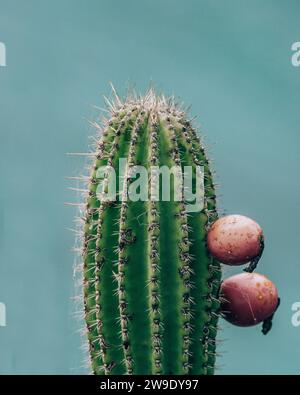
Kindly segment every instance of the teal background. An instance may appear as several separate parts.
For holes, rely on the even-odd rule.
[[[218,359],[218,374],[300,373],[300,327],[293,327],[291,305],[300,300],[299,229],[300,211],[299,164],[299,134],[300,69],[291,65],[291,44],[300,40],[300,2],[296,0],[226,0],[222,1],[120,0],[0,0],[0,40],[7,46],[7,67],[0,67],[0,189],[0,301],[7,305],[7,327],[0,327],[0,373],[87,373],[82,366],[83,354],[78,330],[81,324],[73,318],[74,308],[71,298],[74,294],[72,247],[74,243],[74,235],[66,229],[73,226],[74,210],[63,205],[67,201],[77,201],[64,177],[81,172],[83,162],[64,153],[87,151],[88,137],[93,133],[86,119],[94,119],[98,113],[92,105],[103,105],[102,94],[110,94],[108,81],[112,81],[122,94],[130,84],[143,92],[152,81],[159,90],[178,95],[186,104],[192,104],[191,114],[199,116],[220,185],[220,205],[229,213],[242,213],[255,219],[263,226],[266,237],[266,248],[259,270],[269,276],[278,286],[282,301],[272,332],[265,338],[260,332],[260,327],[241,329],[222,322],[219,351],[225,354]],[[225,276],[232,272],[226,268]]]

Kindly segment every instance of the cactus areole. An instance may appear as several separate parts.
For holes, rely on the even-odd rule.
[[[151,90],[143,97],[129,97],[123,103],[117,95],[113,103],[109,103],[110,116],[99,134],[88,183],[88,194],[85,205],[83,249],[83,283],[85,318],[87,324],[90,360],[93,374],[213,374],[215,362],[215,343],[220,305],[218,296],[221,276],[220,264],[208,252],[206,244],[207,229],[218,218],[212,173],[200,138],[183,110],[176,105],[173,100],[158,96]],[[148,183],[139,185],[139,196],[143,195],[153,180],[163,187],[162,177],[150,172],[150,167],[191,167],[196,175],[196,168],[200,166],[203,173],[203,204],[200,210],[189,211],[185,195],[175,200],[175,186],[171,182],[171,199],[161,199],[161,187],[157,199],[125,199],[131,177],[129,166],[139,165],[151,173]],[[104,198],[111,167],[116,171],[116,188],[119,192],[115,201]],[[119,178],[119,161],[126,159],[126,172]],[[99,169],[104,167],[108,170],[99,176]],[[103,194],[96,193],[101,183]]]

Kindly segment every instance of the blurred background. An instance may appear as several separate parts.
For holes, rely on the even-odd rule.
[[[64,202],[77,200],[64,177],[81,173],[83,163],[81,159],[67,156],[67,152],[85,152],[93,131],[87,123],[99,115],[94,106],[103,106],[102,94],[110,95],[109,81],[113,82],[120,94],[125,94],[129,85],[143,92],[153,83],[160,90],[177,96],[188,105],[192,104],[191,115],[198,115],[208,149],[218,176],[221,209],[227,213],[238,213],[250,216],[261,224],[266,236],[266,247],[259,269],[277,284],[282,300],[271,332],[263,337],[260,327],[242,329],[221,321],[218,374],[300,374],[300,328],[292,325],[292,303],[300,301],[299,226],[300,214],[299,153],[300,135],[299,131],[300,67],[293,67],[291,61],[291,44],[300,40],[300,2],[296,0],[227,0],[222,2],[215,0],[125,0],[0,0],[0,41],[6,44],[8,66],[0,68],[0,299],[7,307],[7,326],[0,328],[0,373],[74,374],[85,373],[79,330],[82,324],[74,318],[73,252],[74,236],[67,228],[72,228],[75,210],[65,206]],[[231,274],[232,270],[225,269],[224,276]]]

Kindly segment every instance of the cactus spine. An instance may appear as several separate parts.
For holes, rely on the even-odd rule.
[[[175,104],[173,99],[166,99],[150,90],[144,97],[129,97],[123,103],[117,95],[114,103],[109,103],[110,119],[104,123],[97,145],[90,174],[87,181],[87,196],[85,205],[83,245],[83,278],[84,304],[91,364],[94,374],[214,374],[215,350],[219,305],[218,294],[221,275],[220,264],[209,255],[206,245],[206,235],[209,224],[217,219],[215,192],[209,163],[197,133],[183,111]],[[184,197],[178,201],[146,200],[132,201],[121,198],[114,202],[102,200],[96,192],[99,185],[98,169],[106,165],[105,181],[109,180],[109,165],[117,172],[117,190],[122,190],[120,197],[126,197],[131,177],[130,170],[131,165],[140,165],[149,171],[151,166],[204,166],[204,207],[202,211],[187,213]],[[120,158],[127,158],[128,168],[119,182],[118,165]],[[157,175],[150,171],[149,188]],[[139,194],[147,194],[147,188],[142,186]],[[171,194],[175,187],[171,185]]]

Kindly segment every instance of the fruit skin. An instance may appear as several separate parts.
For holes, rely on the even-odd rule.
[[[216,209],[216,198],[210,165],[197,133],[183,111],[175,104],[174,99],[157,96],[151,89],[145,97],[131,96],[123,102],[117,95],[114,103],[109,102],[109,112],[107,121],[102,128],[96,123],[96,128],[102,130],[97,142],[95,152],[88,154],[92,161],[89,176],[82,179],[87,185],[83,219],[82,256],[84,306],[91,368],[94,374],[214,374],[216,338],[220,304],[218,297],[221,275],[220,264],[209,253],[206,245],[207,229],[218,217]],[[96,175],[100,167],[109,165],[117,169],[119,158],[127,158],[129,165],[140,164],[147,168],[151,166],[192,166],[195,175],[195,165],[202,166],[204,174],[204,209],[187,214],[185,201],[126,201],[109,202],[100,199],[96,192],[100,181]]]
[[[274,284],[264,275],[257,273],[241,273],[228,278],[222,282],[220,292],[221,308],[222,316],[231,323],[238,326],[253,326],[265,320],[274,313],[278,305],[278,292]]]
[[[257,223],[248,217],[241,215],[229,215],[218,219],[215,223],[214,222],[208,232],[207,241],[208,248],[211,254],[222,263],[230,265],[241,265],[260,257],[263,249],[264,241],[263,231]]]

